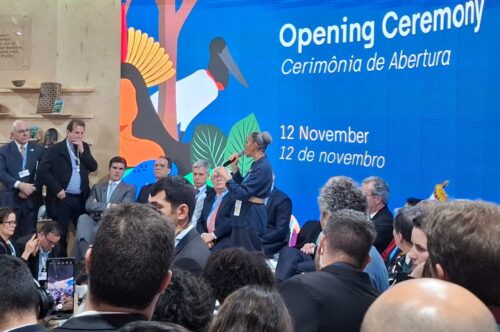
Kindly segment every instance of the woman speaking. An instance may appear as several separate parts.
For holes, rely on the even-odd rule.
[[[272,140],[271,135],[267,132],[253,132],[247,138],[247,142],[245,146],[244,153],[247,157],[251,157],[254,161],[250,169],[244,178],[239,171],[238,164],[240,154],[235,154],[231,157],[232,177],[224,167],[217,167],[214,171],[226,180],[226,185],[230,194],[235,196],[236,202],[232,217],[232,223],[233,227],[231,237],[231,246],[236,247],[243,247],[250,251],[262,251],[262,241],[260,237],[266,230],[267,222],[267,216],[265,204],[265,198],[269,196],[272,189],[273,173],[272,168],[265,154],[265,150]]]

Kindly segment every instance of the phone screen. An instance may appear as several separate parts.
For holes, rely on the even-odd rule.
[[[49,258],[47,261],[47,289],[53,298],[54,300],[54,309],[52,314],[57,315],[72,315],[74,306],[74,291],[75,287],[74,266],[74,258]]]

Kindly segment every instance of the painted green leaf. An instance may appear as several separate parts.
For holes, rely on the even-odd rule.
[[[234,124],[230,131],[227,143],[224,154],[224,160],[227,160],[231,155],[240,151],[244,150],[246,144],[246,140],[250,133],[255,132],[259,132],[260,128],[257,120],[253,112],[251,114]],[[238,164],[241,174],[244,175],[250,169],[253,159],[242,155]]]
[[[196,126],[191,144],[191,164],[202,159],[208,161],[211,167],[214,167],[222,164],[225,160],[224,149],[227,144],[227,138],[221,130],[214,126],[210,125],[200,125]]]

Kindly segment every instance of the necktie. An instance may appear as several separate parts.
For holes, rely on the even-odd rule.
[[[23,145],[20,146],[20,150],[23,160],[26,156],[26,147]]]
[[[111,182],[108,187],[107,196],[106,202],[109,203],[111,197],[116,186],[116,183],[115,182]]]
[[[222,199],[219,195],[218,197],[217,195],[216,200],[214,203],[215,207],[214,206],[213,211],[210,215],[208,219],[207,227],[208,233],[213,233],[215,229],[215,223],[218,210],[221,204]]]

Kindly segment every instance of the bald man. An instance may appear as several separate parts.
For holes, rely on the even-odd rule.
[[[361,332],[398,331],[427,332],[443,332],[447,331],[460,332],[498,332],[493,316],[486,306],[474,295],[463,287],[442,280],[424,278],[406,281],[398,284],[382,294],[370,307],[365,316],[361,328]]]

